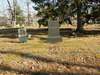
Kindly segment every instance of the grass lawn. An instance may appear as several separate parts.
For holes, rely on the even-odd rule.
[[[70,38],[66,37],[62,37],[62,42],[61,42],[54,44],[47,43],[47,39],[46,41],[47,35],[34,35],[31,40],[28,40],[27,43],[19,43],[19,42],[18,38],[12,38],[14,39],[8,38],[0,38],[0,75],[72,75],[70,74],[77,75],[88,75],[86,74],[93,75],[99,75],[100,73],[100,35],[84,37],[72,37]]]

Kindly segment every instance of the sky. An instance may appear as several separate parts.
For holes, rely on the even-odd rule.
[[[0,15],[7,15],[7,10],[9,7],[7,1],[8,0],[0,0]],[[27,14],[27,4],[26,4],[28,0],[17,0],[17,4],[20,6],[23,11],[26,16]],[[30,4],[30,8],[29,6],[30,10],[30,13],[34,13],[33,14],[37,12],[31,7],[34,6],[34,3],[33,3],[29,0]],[[12,1],[14,0],[9,0],[12,6]]]

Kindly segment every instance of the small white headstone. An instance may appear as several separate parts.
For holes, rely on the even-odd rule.
[[[21,43],[22,41],[23,43],[27,41],[27,33],[26,28],[22,27],[18,29],[18,37]]]

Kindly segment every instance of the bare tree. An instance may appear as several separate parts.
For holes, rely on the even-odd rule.
[[[7,0],[9,6],[9,10],[11,19],[11,23],[12,25],[13,17],[13,11],[9,0]]]
[[[29,5],[29,0],[27,2],[27,8],[28,16],[27,14],[28,22],[27,22],[29,26],[30,24],[30,16]]]
[[[15,25],[16,23],[16,10],[17,0],[13,0],[13,7],[11,7],[11,4],[9,0],[7,0],[9,6],[9,10],[11,15],[11,24]]]
[[[13,0],[13,25],[16,25],[16,12],[17,0]]]

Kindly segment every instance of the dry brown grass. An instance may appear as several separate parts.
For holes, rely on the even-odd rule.
[[[91,71],[98,73],[100,73],[100,41],[100,35],[95,36],[81,37],[77,37],[73,38],[63,37],[61,42],[54,44],[47,43],[47,40],[45,39],[40,39],[43,38],[47,38],[47,35],[34,35],[31,40],[29,40],[25,43],[19,43],[19,40],[14,38],[13,39],[9,38],[0,38],[0,61],[2,60],[4,62],[4,66],[6,63],[6,66],[9,65],[14,68],[16,67],[18,67],[18,64],[24,64],[24,66],[28,66],[28,68],[31,67],[28,65],[31,65],[32,71],[45,72],[80,72],[85,73],[83,72],[89,73]],[[70,67],[67,66],[69,65],[64,65],[63,62],[68,62]],[[33,63],[35,64],[36,68],[32,66],[35,66],[30,64]],[[96,66],[99,67],[99,69],[95,68]],[[15,67],[13,67],[12,62],[15,66]],[[17,66],[14,64],[17,62]],[[80,65],[78,64],[82,65],[83,63],[83,66],[78,66]],[[92,68],[87,66],[90,66],[88,65],[92,66]],[[12,74],[9,75],[13,75],[13,72]],[[37,67],[39,69],[36,69]],[[2,73],[1,70],[0,73]],[[34,59],[29,59],[32,58]],[[23,68],[20,66],[19,67]],[[71,63],[72,65],[70,65]],[[78,65],[76,65],[77,63]],[[73,65],[73,67],[71,66]],[[84,66],[85,64],[86,66]],[[7,75],[6,73],[5,75]]]

